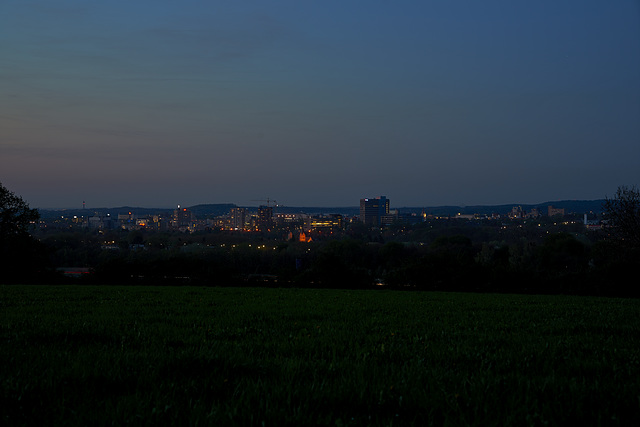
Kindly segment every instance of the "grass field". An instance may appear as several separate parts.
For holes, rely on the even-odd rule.
[[[409,292],[234,288],[46,286],[1,286],[0,291],[0,336],[1,424],[134,425],[431,425],[640,425],[640,300],[572,297]]]

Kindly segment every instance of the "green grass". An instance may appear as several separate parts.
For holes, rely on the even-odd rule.
[[[640,425],[640,300],[573,297],[368,291],[234,288],[43,286],[1,286],[0,291],[0,401],[2,424],[135,425],[431,425]]]

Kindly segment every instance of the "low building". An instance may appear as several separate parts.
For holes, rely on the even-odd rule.
[[[554,208],[553,206],[549,205],[548,208],[548,215],[549,217],[556,216],[564,216],[565,214],[565,209],[563,208]]]

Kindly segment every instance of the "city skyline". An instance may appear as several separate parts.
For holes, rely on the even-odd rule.
[[[618,186],[640,184],[640,5],[636,2],[473,2],[469,1],[309,3],[278,1],[267,4],[211,4],[202,1],[85,3],[71,0],[55,1],[5,1],[0,7],[0,45],[4,59],[0,74],[0,182],[37,208],[69,208],[81,205],[168,207],[206,203],[261,204],[255,200],[270,197],[287,206],[356,206],[360,198],[387,194],[396,206],[532,204],[553,200],[593,200],[613,196]]]
[[[32,204],[23,195],[16,193],[16,195],[20,197],[33,208],[44,210],[78,210],[85,209],[89,211],[97,209],[112,208],[123,208],[127,207],[134,208],[167,210],[185,207],[188,208],[199,206],[231,205],[246,208],[257,208],[268,205],[255,200],[257,199],[250,200],[246,203],[237,203],[229,201],[219,200],[197,200],[193,203],[174,203],[171,205],[149,205],[120,203],[116,202],[111,204],[90,203],[85,200],[76,201],[74,204],[66,205],[37,206]],[[463,208],[470,207],[510,206],[525,205],[535,206],[561,202],[597,201],[606,199],[614,196],[613,192],[605,196],[594,198],[575,198],[569,197],[561,199],[555,199],[547,198],[535,201],[528,201],[526,202],[517,200],[497,203],[449,204],[410,204],[394,205],[398,208],[414,208],[429,207],[433,208],[444,207],[459,207]],[[355,209],[359,208],[360,198],[345,204],[290,204],[278,203],[276,206],[277,200],[272,200],[270,206],[288,208],[321,208],[325,209],[334,208],[344,208]],[[265,201],[268,199],[261,199]]]
[[[569,212],[576,213],[590,212],[595,214],[602,212],[604,199],[582,200],[571,199],[563,200],[547,200],[542,202],[529,204],[525,203],[511,203],[491,205],[486,204],[474,205],[424,205],[420,206],[390,205],[390,199],[384,196],[373,198],[360,199],[358,204],[338,206],[296,206],[275,204],[241,205],[230,203],[200,203],[188,206],[179,204],[172,207],[119,205],[107,206],[87,206],[84,202],[81,207],[77,206],[50,208],[37,208],[48,217],[61,215],[102,215],[106,213],[129,214],[141,212],[145,215],[180,211],[195,210],[206,215],[228,213],[232,215],[234,211],[251,212],[257,212],[264,208],[268,208],[279,214],[312,214],[324,215],[340,213],[345,215],[358,216],[362,214],[363,200],[374,202],[383,199],[386,203],[381,205],[385,210],[378,215],[383,215],[402,213],[433,213],[439,215],[480,214],[507,214],[517,208],[520,212],[524,209],[545,210],[554,209],[559,206]]]

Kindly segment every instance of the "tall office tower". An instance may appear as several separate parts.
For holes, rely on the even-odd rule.
[[[269,231],[273,226],[273,207],[267,206],[261,205],[263,206],[259,206],[258,210],[257,227],[258,231]]]
[[[230,225],[231,229],[236,230],[242,230],[245,228],[246,214],[246,208],[232,208],[230,214]]]
[[[181,209],[178,205],[178,209],[174,210],[173,219],[173,228],[187,228],[192,227],[195,221],[195,217],[191,211],[185,208]]]
[[[389,214],[390,206],[389,200],[384,195],[377,198],[368,198],[360,199],[360,221],[369,225],[380,226],[382,216]]]

